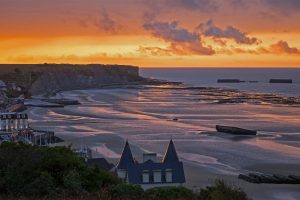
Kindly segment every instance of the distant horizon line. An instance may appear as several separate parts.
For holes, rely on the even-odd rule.
[[[176,66],[172,67],[149,67],[139,66],[139,68],[148,69],[201,69],[199,68],[204,69],[300,69],[300,65],[299,67],[283,66],[278,67],[278,66],[260,67],[255,67],[257,66],[252,67],[246,66],[247,67],[242,66],[238,67],[234,66],[235,67],[227,66],[220,66],[200,67],[183,67],[185,66],[179,67]]]
[[[0,65],[39,65],[44,64],[63,65],[98,65],[96,64],[103,65],[118,65],[123,66],[121,65],[127,66],[131,66],[138,67],[142,69],[201,69],[250,69],[300,69],[300,65],[298,66],[143,66],[131,64],[126,64],[106,63],[50,63],[44,62],[46,63],[0,63]]]

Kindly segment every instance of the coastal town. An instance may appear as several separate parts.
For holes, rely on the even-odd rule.
[[[112,0],[108,1],[102,0],[0,0],[0,200],[300,200],[300,0]]]
[[[216,153],[221,159],[230,148],[224,149],[219,152],[205,150],[214,147],[214,143],[207,147],[204,141],[216,140],[216,144],[220,139],[230,141],[232,145],[238,145],[244,141],[262,140],[270,136],[256,127],[241,123],[219,122],[217,118],[210,126],[200,130],[188,125],[194,120],[188,121],[183,115],[172,113],[168,114],[166,109],[159,119],[151,113],[144,117],[145,111],[137,113],[139,108],[147,105],[147,99],[154,99],[164,95],[170,95],[174,98],[158,100],[156,105],[163,106],[179,102],[188,97],[187,102],[195,101],[195,104],[213,106],[253,106],[266,105],[292,108],[299,105],[299,98],[273,94],[249,92],[223,88],[187,86],[179,83],[138,78],[145,81],[139,82],[125,71],[125,75],[118,71],[112,76],[120,77],[121,73],[124,80],[116,84],[108,84],[103,82],[96,90],[90,83],[85,82],[87,90],[76,86],[70,90],[60,91],[58,86],[46,86],[45,93],[35,93],[31,86],[26,86],[27,81],[21,82],[0,81],[1,89],[0,143],[4,145],[8,142],[46,148],[65,147],[71,150],[73,154],[81,160],[86,167],[99,169],[108,173],[122,182],[129,185],[137,185],[145,191],[157,188],[173,188],[188,187],[195,191],[199,190],[193,185],[208,179],[196,170],[191,170],[191,165],[199,165],[205,170],[220,170],[221,174],[214,175],[215,179],[221,177],[228,181],[233,179],[239,183],[246,184],[248,188],[255,187],[259,184],[286,185],[290,187],[299,185],[300,179],[296,170],[291,172],[277,171],[271,169],[257,170],[239,170],[218,163],[210,158],[200,155],[204,153]],[[197,145],[197,140],[201,143],[204,149],[199,153],[190,154],[181,152],[183,147],[189,149],[189,144],[194,145],[190,152],[202,147]],[[128,103],[129,111],[127,116],[121,106],[112,112],[112,109],[119,104]],[[69,76],[69,82],[77,84],[78,71]],[[54,74],[49,75],[47,71],[43,79],[37,79],[43,82],[49,79],[56,79]],[[19,70],[13,70],[12,74],[19,76],[27,75]],[[130,110],[131,103],[137,103],[137,110]],[[241,156],[236,161],[243,160],[243,150],[240,150]],[[228,180],[227,174],[234,173]],[[143,127],[144,123],[154,123],[149,125]],[[280,138],[288,140],[288,135]],[[125,79],[135,81],[126,83]],[[161,138],[159,143],[155,137]],[[119,94],[124,92],[124,98]],[[182,146],[184,140],[187,146]],[[98,67],[90,66],[94,70]],[[168,132],[165,136],[163,131]],[[85,114],[81,113],[86,109]],[[136,118],[139,122],[135,123]]]

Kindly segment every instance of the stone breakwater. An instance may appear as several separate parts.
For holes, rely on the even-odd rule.
[[[139,68],[134,66],[124,65],[107,65],[97,64],[81,65],[77,64],[73,65],[69,64],[46,64],[0,64],[0,80],[2,80],[8,85],[14,85],[19,87],[24,91],[21,91],[29,95],[44,94],[49,94],[64,90],[84,89],[93,88],[98,88],[103,85],[114,84],[125,84],[145,81],[139,74]]]

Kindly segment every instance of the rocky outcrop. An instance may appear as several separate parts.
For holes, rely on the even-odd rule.
[[[98,64],[82,65],[58,64],[34,64],[30,65],[14,64],[9,65],[0,65],[0,80],[3,80],[7,85],[15,84],[24,89],[25,92],[29,94],[37,94],[54,93],[58,91],[65,90],[96,88],[106,85],[115,84],[124,84],[143,81],[144,79],[139,76],[139,71],[138,67],[122,65],[102,65]]]

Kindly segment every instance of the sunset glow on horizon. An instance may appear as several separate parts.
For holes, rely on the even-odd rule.
[[[243,0],[150,0],[112,0],[108,1],[100,0],[55,0],[51,1],[41,0],[0,0],[0,63],[81,63],[128,64],[148,67],[300,67],[300,0],[255,0],[251,1]]]

